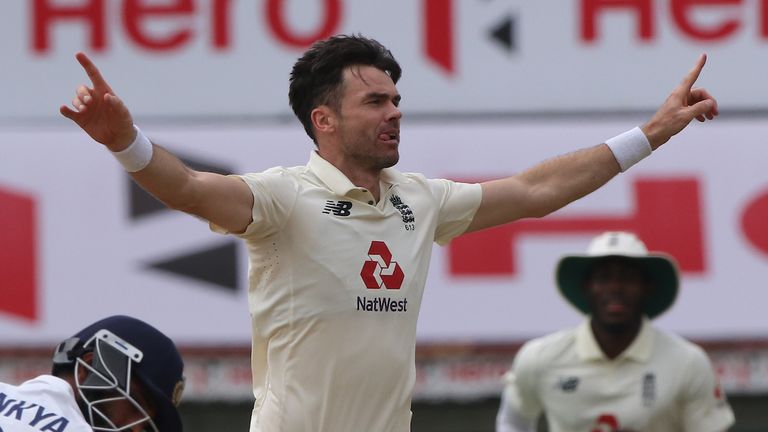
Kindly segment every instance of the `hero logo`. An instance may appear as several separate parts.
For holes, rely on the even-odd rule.
[[[235,37],[239,32],[234,18],[240,10],[235,9],[249,3],[229,0],[210,0],[206,2],[193,0],[177,0],[161,2],[146,0],[92,0],[76,2],[46,0],[29,1],[31,22],[31,47],[37,53],[48,53],[51,49],[54,30],[60,22],[75,22],[85,30],[87,48],[93,51],[103,51],[111,47],[116,34],[124,33],[128,42],[142,49],[157,52],[172,52],[202,44],[218,51],[229,50],[237,44]],[[318,0],[317,25],[311,29],[298,29],[292,25],[294,12],[293,0],[270,0],[263,2],[252,2],[261,4],[258,14],[263,16],[264,28],[268,36],[288,48],[305,50],[314,42],[341,32],[352,1],[336,0]],[[446,73],[451,74],[455,71],[454,24],[454,0],[421,0],[423,34],[421,43],[426,56]],[[150,24],[159,21],[167,31],[157,33]]]
[[[397,262],[392,260],[392,255],[385,243],[381,241],[372,241],[368,253],[370,259],[365,262],[360,274],[365,284],[368,289],[379,289],[383,286],[387,289],[400,289],[405,275]]]

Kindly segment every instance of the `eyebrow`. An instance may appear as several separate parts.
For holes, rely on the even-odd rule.
[[[393,97],[390,96],[390,94],[382,92],[370,92],[365,95],[365,99],[392,99],[396,102],[400,102],[402,98],[402,96],[398,93]]]

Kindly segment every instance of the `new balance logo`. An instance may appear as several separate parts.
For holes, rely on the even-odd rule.
[[[348,201],[339,201],[327,200],[322,213],[325,214],[329,214],[331,213],[336,216],[350,216],[351,213],[350,210],[352,207],[352,202]]]
[[[579,381],[579,377],[560,377],[556,385],[558,387],[565,393],[570,393],[575,392],[578,386]]]

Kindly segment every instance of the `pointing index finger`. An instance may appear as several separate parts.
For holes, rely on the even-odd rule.
[[[683,80],[681,84],[686,90],[690,91],[693,85],[698,78],[706,62],[707,55],[703,53],[700,55],[696,64],[686,75]]]
[[[110,87],[107,83],[94,63],[89,58],[84,52],[77,52],[76,58],[83,68],[96,89],[104,92],[113,93]]]

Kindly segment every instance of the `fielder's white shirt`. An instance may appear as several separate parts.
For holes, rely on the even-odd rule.
[[[644,319],[639,335],[627,349],[615,359],[609,360],[600,349],[587,320],[576,328],[559,332],[530,341],[523,346],[516,357],[512,368],[505,376],[505,387],[497,424],[497,432],[523,430],[513,426],[514,420],[535,419],[544,411],[551,432],[608,432],[622,430],[637,432],[712,432],[725,430],[734,423],[734,416],[720,388],[709,359],[701,348],[677,336],[657,330]]]
[[[415,377],[415,340],[416,324],[434,241],[442,244],[465,231],[481,201],[481,186],[429,179],[419,174],[404,174],[390,168],[382,171],[379,203],[368,191],[353,185],[340,171],[313,151],[308,166],[270,169],[266,172],[241,176],[254,193],[253,222],[240,237],[245,238],[250,255],[249,298],[253,338],[252,367],[255,403],[250,432],[404,432],[410,430],[410,406]]]
[[[49,375],[42,375],[16,386],[0,382],[0,432],[92,432],[76,403],[72,387],[65,380]]]

